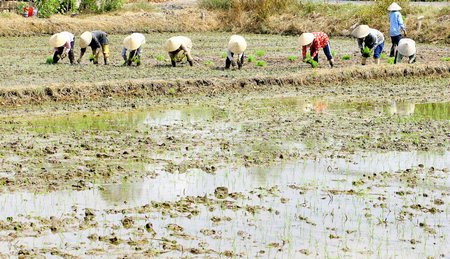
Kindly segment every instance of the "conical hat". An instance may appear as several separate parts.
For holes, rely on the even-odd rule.
[[[301,35],[300,36],[298,41],[300,46],[304,46],[309,44],[312,43],[315,37],[314,34],[310,33],[304,33]]]
[[[68,40],[67,36],[65,34],[59,33],[53,34],[50,38],[49,42],[50,46],[54,48],[58,48],[64,45]]]
[[[246,50],[247,46],[246,40],[241,36],[237,35],[232,35],[230,38],[228,45],[228,50],[232,52],[232,53],[236,53],[238,54],[242,53]]]
[[[92,32],[87,31],[82,34],[81,33],[80,40],[80,47],[82,48],[86,48],[91,43],[92,39],[93,35],[92,37]]]
[[[138,49],[141,45],[145,43],[145,38],[142,34],[138,33],[134,33],[129,36],[126,37],[123,42],[124,47],[129,50],[134,50]]]
[[[387,9],[389,11],[398,11],[402,9],[397,3],[393,2]]]
[[[351,34],[352,34],[353,37],[359,38],[363,38],[367,36],[369,34],[370,30],[369,26],[367,25],[360,25],[354,29]]]
[[[407,38],[405,38],[400,40],[397,49],[400,54],[404,56],[410,56],[416,53],[415,41],[411,39]]]
[[[164,49],[169,52],[171,52],[177,50],[179,47],[180,49],[181,44],[184,44],[186,48],[190,49],[192,47],[192,43],[190,39],[188,37],[182,36],[176,36],[168,39],[165,44]]]

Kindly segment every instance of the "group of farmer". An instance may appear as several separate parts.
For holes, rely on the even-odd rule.
[[[390,23],[390,34],[392,42],[390,57],[394,57],[394,63],[401,62],[403,57],[409,57],[409,63],[415,63],[416,53],[415,43],[412,39],[402,38],[401,30],[406,37],[406,29],[400,12],[401,8],[398,4],[394,2],[388,7]],[[373,57],[376,64],[380,64],[380,59],[384,46],[385,39],[383,34],[379,31],[366,25],[359,25],[352,32],[352,36],[357,38],[357,43],[362,55],[362,65],[365,65],[367,60],[371,55],[373,49]],[[299,44],[302,48],[302,56],[304,62],[318,62],[319,50],[323,50],[331,67],[335,66],[328,35],[323,32],[314,32],[312,33],[303,33],[299,38]],[[92,53],[90,60],[97,65],[99,61],[100,51],[102,52],[105,66],[109,63],[109,42],[107,33],[100,31],[86,31],[80,35],[80,57],[76,60],[79,64],[86,51],[87,47],[91,47]],[[191,55],[192,42],[188,37],[182,36],[176,36],[168,39],[165,44],[164,49],[168,52],[173,68],[178,63],[186,59],[190,66],[193,66],[193,59]],[[74,34],[65,31],[51,36],[50,41],[50,45],[54,48],[53,63],[57,63],[61,59],[63,59],[68,56],[71,64],[74,64],[75,58],[73,50],[75,41]],[[124,39],[121,55],[124,61],[124,65],[131,66],[134,62],[138,67],[141,63],[142,47],[145,42],[145,36],[140,33],[133,33]],[[229,39],[225,68],[228,69],[237,65],[239,69],[243,66],[244,60],[244,52],[247,47],[246,41],[242,36],[234,35]],[[307,48],[309,48],[309,55],[307,55]]]

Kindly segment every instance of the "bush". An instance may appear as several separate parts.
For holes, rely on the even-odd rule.
[[[255,56],[251,55],[249,55],[248,58],[248,62],[250,62],[250,63],[255,61]]]
[[[80,3],[79,8],[80,12],[98,12],[97,0],[81,0]]]
[[[352,57],[348,54],[346,54],[342,56],[342,60],[350,60],[351,58]]]
[[[48,18],[52,15],[57,13],[64,14],[70,11],[75,11],[76,9],[76,0],[38,0],[34,3],[39,12],[39,16],[44,18]]]
[[[108,12],[117,10],[123,7],[123,0],[100,0],[100,6],[99,11],[102,12]]]

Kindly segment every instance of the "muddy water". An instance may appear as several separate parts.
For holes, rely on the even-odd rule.
[[[182,174],[165,171],[164,167],[152,163],[139,165],[144,171],[153,170],[158,174],[135,183],[124,180],[121,184],[94,185],[81,191],[68,190],[45,193],[13,192],[0,194],[0,223],[4,226],[0,231],[0,253],[17,255],[24,252],[50,256],[88,256],[159,255],[170,257],[191,256],[205,257],[230,256],[280,258],[295,258],[307,255],[325,257],[345,256],[360,257],[404,257],[449,256],[450,204],[450,152],[410,152],[360,153],[351,155],[293,161],[272,166],[228,167],[208,174],[199,168],[192,167]],[[55,118],[33,118],[27,120],[28,126],[36,132],[57,133],[72,131],[126,131],[213,123],[214,127],[226,129],[229,124],[239,127],[241,120],[225,108],[192,105],[157,108],[123,113],[84,113]],[[408,102],[393,102],[388,104],[331,102],[325,99],[273,98],[259,100],[252,105],[253,113],[259,114],[270,108],[282,112],[293,110],[326,116],[330,114],[347,114],[348,110],[385,114],[401,121],[450,120],[450,103],[417,104]],[[283,145],[300,149],[307,149],[307,143],[292,141]],[[214,195],[217,187],[226,187],[230,195],[221,198]],[[2,172],[1,179],[14,177],[12,173]],[[143,230],[149,221],[155,233]],[[122,222],[127,219],[132,219],[131,227]],[[174,230],[173,224],[181,226],[182,230]],[[177,207],[180,202],[187,208]]]

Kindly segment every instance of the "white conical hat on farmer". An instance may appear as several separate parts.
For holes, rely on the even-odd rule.
[[[243,53],[247,48],[247,41],[245,41],[244,37],[238,35],[234,35],[230,37],[230,41],[228,43],[228,50],[232,52],[233,53]]]
[[[367,25],[360,25],[354,29],[351,34],[355,37],[358,38],[362,38],[366,37],[369,33],[370,31],[370,27]]]
[[[305,33],[301,34],[298,41],[300,46],[304,46],[309,44],[312,43],[315,37],[314,34],[310,33]]]
[[[82,34],[81,33],[80,40],[80,47],[82,48],[86,48],[91,43],[92,39],[93,35],[92,37],[92,32],[86,31]]]
[[[410,56],[416,53],[416,45],[414,40],[408,38],[404,38],[400,40],[397,49],[400,54],[404,56]]]
[[[54,48],[58,48],[64,45],[68,40],[68,36],[62,33],[57,33],[53,35],[50,38],[49,42],[50,46]]]
[[[123,42],[124,47],[129,50],[134,50],[138,49],[141,45],[145,43],[145,37],[143,37],[143,35],[139,33],[133,33],[125,38]]]
[[[402,9],[396,2],[394,2],[386,9],[389,11],[398,11]]]
[[[182,44],[188,49],[192,48],[192,44],[191,40],[187,37],[183,36],[176,36],[169,38],[166,42],[164,48],[166,51],[171,52],[176,50],[180,48],[181,44]]]

